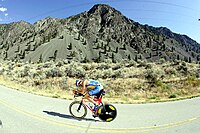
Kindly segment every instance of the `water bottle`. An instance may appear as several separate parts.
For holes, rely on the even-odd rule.
[[[93,110],[93,104],[89,102],[90,109],[91,107]]]

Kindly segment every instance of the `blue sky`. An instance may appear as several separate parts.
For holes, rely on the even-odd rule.
[[[200,43],[200,21],[197,20],[200,18],[200,0],[0,0],[0,22],[1,24],[19,21],[22,20],[26,21],[30,23],[33,23],[37,21],[46,17],[64,18],[81,13],[81,12],[88,11],[94,4],[98,4],[100,3],[109,5],[113,7],[129,18],[133,20],[142,24],[147,24],[156,27],[161,27],[159,26],[168,27],[172,31],[176,33],[185,34]]]

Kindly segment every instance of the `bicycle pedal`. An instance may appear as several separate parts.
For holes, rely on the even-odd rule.
[[[95,115],[91,115],[95,118],[98,116]]]
[[[93,114],[91,115],[95,118],[99,116],[97,114]]]

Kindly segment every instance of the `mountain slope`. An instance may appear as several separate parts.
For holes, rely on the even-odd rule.
[[[166,60],[184,60],[190,62],[192,61],[199,62],[200,58],[200,44],[199,44],[185,35],[180,35],[172,32],[168,29],[163,27],[157,28],[146,25],[142,25],[127,18],[118,11],[107,5],[99,4],[93,6],[89,11],[64,19],[46,18],[37,22],[32,25],[23,21],[7,24],[0,25],[0,58],[7,59],[27,61],[42,62],[50,60],[56,61],[65,59],[70,61],[73,60],[83,62],[93,61],[98,62],[106,59],[110,59],[114,62],[120,61],[123,59],[133,60],[137,61],[138,59],[151,61],[155,61],[163,58]]]

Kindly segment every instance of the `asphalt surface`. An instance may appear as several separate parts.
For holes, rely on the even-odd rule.
[[[117,117],[114,121],[110,122],[102,122],[97,118],[93,118],[88,110],[88,114],[85,119],[79,120],[73,118],[70,114],[68,110],[69,105],[72,101],[58,99],[39,96],[27,93],[26,93],[0,86],[0,133],[77,133],[104,132],[109,133],[114,132],[127,133],[125,132],[136,133],[141,133],[145,132],[150,133],[200,133],[200,98],[195,98],[187,100],[183,100],[174,102],[154,103],[148,104],[113,104],[117,109],[118,113]]]

